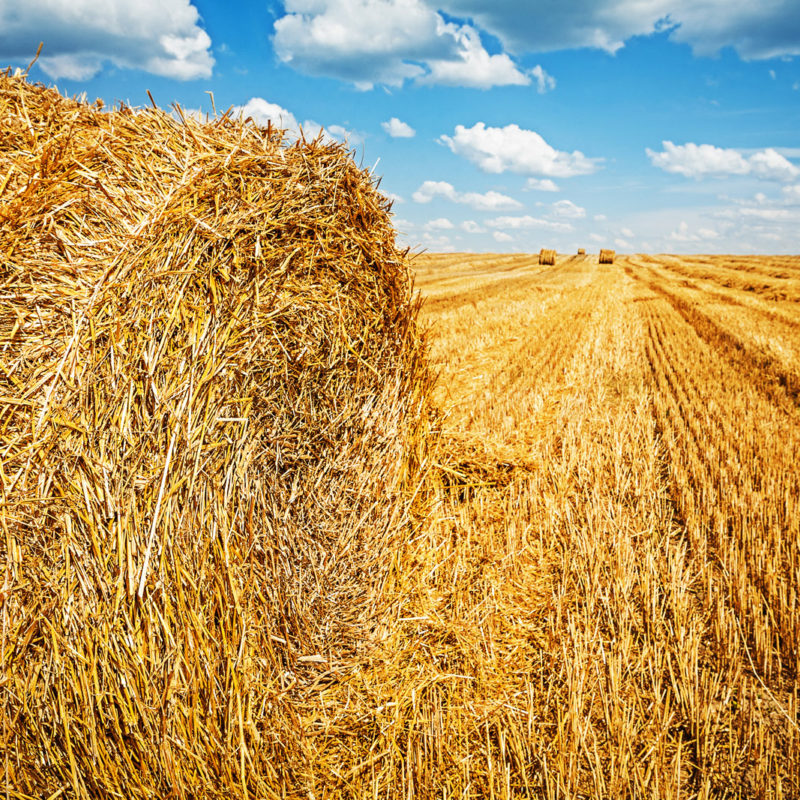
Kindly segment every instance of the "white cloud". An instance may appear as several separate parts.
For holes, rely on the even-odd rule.
[[[552,91],[556,86],[556,79],[549,75],[539,64],[532,69],[530,74],[536,79],[538,93],[543,94],[548,91]]]
[[[596,221],[605,221],[607,220],[607,216],[603,214],[597,214],[592,217]]]
[[[673,41],[690,45],[697,55],[712,55],[727,47],[735,48],[744,60],[800,55],[800,8],[796,0],[768,0],[760,4],[747,0],[567,0],[531,7],[516,0],[378,0],[284,0],[285,14],[274,22],[274,50],[285,64],[307,74],[340,78],[365,89],[377,84],[401,86],[406,80],[483,88],[496,85],[523,85],[535,80],[539,92],[552,88],[551,78],[539,67],[527,73],[514,62],[515,54],[548,52],[578,48],[593,48],[615,54],[630,38],[665,31]],[[482,32],[500,41],[504,51],[491,55],[480,41]],[[101,0],[82,0],[99,8]],[[48,0],[34,0],[40,7]],[[470,21],[467,26],[451,20]]]
[[[412,196],[414,201],[422,204],[430,202],[434,197],[441,196],[446,198],[453,202],[467,205],[479,211],[489,211],[510,210],[522,207],[521,203],[510,197],[494,191],[489,191],[485,193],[463,193],[456,191],[451,184],[441,181],[425,181]]]
[[[425,83],[487,88],[498,85],[528,85],[532,79],[519,69],[507,53],[490,55],[483,46],[479,33],[474,27],[447,22],[434,5],[423,0],[284,0],[286,14],[275,21],[273,42],[275,51],[281,61],[306,74],[338,78],[352,83],[367,90],[377,84],[400,87],[407,79]]]
[[[773,69],[769,70],[769,75],[772,80],[776,80],[777,76],[775,70],[771,70]]]
[[[574,219],[584,218],[587,215],[585,209],[568,200],[562,200],[553,204],[553,213],[557,216]]]
[[[508,230],[529,229],[545,229],[560,232],[568,232],[574,230],[571,224],[560,222],[556,222],[527,215],[521,216],[502,216],[487,220],[486,224],[490,227]]]
[[[133,68],[180,80],[211,77],[214,60],[210,51],[211,39],[201,25],[197,8],[188,0],[90,0],[26,0],[19,2],[4,0],[0,5],[0,51],[6,59],[27,61],[33,57],[37,42],[44,41],[44,47],[38,64],[52,79],[86,80],[99,73],[107,61],[121,68]]]
[[[558,186],[551,179],[542,179],[530,178],[526,181],[525,188],[527,190],[535,191],[556,192],[560,191]]]
[[[505,53],[490,55],[482,45],[478,32],[473,28],[466,26],[459,27],[452,24],[444,24],[441,29],[444,35],[450,34],[456,42],[458,49],[456,57],[433,59],[427,62],[429,73],[418,78],[418,83],[468,87],[486,89],[496,86],[515,85],[528,85],[531,81],[530,77],[519,70],[509,56]]]
[[[278,58],[297,70],[311,75],[331,76],[354,83],[365,89],[376,83],[399,86],[407,79],[421,76],[425,71],[418,63],[449,49],[439,36],[440,17],[419,0],[287,0],[284,4],[287,13],[275,21],[273,44]]]
[[[424,225],[424,229],[428,231],[433,231],[452,230],[455,226],[448,218],[438,218],[429,221]]]
[[[653,165],[668,172],[698,179],[708,177],[749,176],[762,180],[785,181],[796,179],[800,174],[800,170],[774,149],[768,148],[748,156],[735,149],[717,147],[713,145],[688,143],[684,145],[676,145],[670,141],[663,141],[663,152],[656,152],[647,148],[646,152]]]
[[[594,241],[599,243],[603,243],[605,242],[607,237],[599,234],[592,233],[591,235],[590,233],[590,238]]]
[[[496,231],[492,233],[494,240],[501,243],[505,243],[514,241],[513,237],[507,233],[500,231]]]
[[[381,123],[381,126],[388,135],[393,138],[411,138],[415,136],[416,132],[411,126],[395,117],[393,117],[389,120]]]
[[[482,121],[469,128],[457,124],[453,137],[442,135],[439,140],[457,154],[476,164],[485,172],[498,173],[509,171],[521,174],[563,178],[592,173],[597,169],[597,159],[589,159],[579,151],[568,153],[554,149],[535,131],[524,129],[513,123],[502,128],[488,127]]]
[[[620,238],[615,238],[614,242],[617,247],[624,250],[629,250],[631,247],[630,243],[624,239]]]
[[[478,223],[472,220],[468,220],[461,223],[459,227],[466,232],[472,234],[477,234],[485,232],[485,228],[481,227]]]
[[[620,229],[620,233],[625,237],[630,238],[634,238],[635,236],[634,232],[629,228],[625,227],[624,227]]]

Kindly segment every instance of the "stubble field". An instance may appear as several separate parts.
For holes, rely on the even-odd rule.
[[[539,266],[536,256],[429,255],[416,258],[415,267],[439,377],[438,400],[444,411],[440,490],[417,545],[417,586],[406,624],[412,628],[419,687],[401,717],[407,751],[401,781],[408,796],[682,797],[800,797],[800,734],[798,708],[800,549],[800,258],[631,256],[600,266],[596,256],[559,257],[554,266]],[[372,768],[372,786],[384,784]]]

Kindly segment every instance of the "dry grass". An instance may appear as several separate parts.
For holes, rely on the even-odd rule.
[[[0,85],[0,250],[0,516],[3,575],[0,691],[5,792],[16,800],[39,798],[615,798],[800,798],[797,588],[800,584],[800,420],[790,359],[773,354],[798,352],[796,304],[735,285],[745,274],[775,286],[798,266],[754,259],[715,263],[623,257],[602,270],[589,258],[539,266],[536,256],[429,256],[413,262],[432,330],[429,355],[417,325],[406,260],[396,248],[383,197],[340,148],[311,143],[282,147],[279,133],[220,120],[205,126],[154,111],[102,113],[4,76]],[[678,270],[725,274],[730,285]],[[427,360],[441,375],[433,390]],[[432,391],[443,422],[429,409]]]
[[[702,321],[714,308],[713,298],[695,291],[690,307],[677,306],[668,280],[623,257],[610,271],[586,263],[550,274],[520,269],[515,280],[458,291],[449,274],[452,302],[437,294],[426,261],[422,266],[435,299],[424,314],[434,326],[433,355],[443,371],[438,397],[449,410],[444,433],[460,450],[466,442],[483,449],[485,465],[508,476],[481,484],[474,466],[471,490],[445,493],[441,512],[455,542],[449,549],[445,532],[429,543],[441,562],[427,596],[444,597],[437,619],[469,619],[457,641],[464,650],[481,653],[458,666],[477,679],[460,706],[460,729],[480,725],[480,711],[497,702],[486,742],[457,750],[469,766],[473,796],[615,797],[800,797],[796,588],[800,583],[800,479],[791,459],[800,446],[800,414],[780,381],[766,379],[765,364],[751,344]],[[797,335],[776,324],[770,336],[793,348]],[[456,797],[468,784],[450,773],[446,786]],[[473,575],[469,590],[454,591],[459,573]],[[767,265],[766,260],[752,259],[742,266]]]

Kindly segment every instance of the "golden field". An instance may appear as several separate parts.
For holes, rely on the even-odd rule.
[[[555,266],[539,266],[536,256],[429,255],[416,259],[417,285],[426,299],[422,314],[432,327],[432,352],[439,369],[438,400],[445,410],[444,439],[454,451],[473,454],[451,467],[455,491],[443,494],[437,520],[424,531],[420,559],[417,643],[425,654],[430,698],[415,720],[420,739],[449,752],[450,765],[434,780],[430,765],[417,785],[451,785],[448,796],[641,797],[800,797],[800,718],[798,714],[798,656],[800,640],[800,258],[631,256],[600,266],[596,256],[559,256]],[[440,664],[462,677],[444,678]]]

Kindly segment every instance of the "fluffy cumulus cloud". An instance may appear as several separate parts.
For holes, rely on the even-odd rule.
[[[455,203],[467,205],[476,210],[483,211],[492,211],[509,210],[520,208],[521,204],[514,199],[495,191],[489,191],[485,193],[470,192],[466,193],[458,192],[451,184],[441,181],[426,181],[411,195],[415,202],[423,204],[428,203],[436,197],[443,197]]]
[[[462,222],[459,227],[464,231],[471,234],[477,234],[484,233],[486,229],[482,227],[476,222],[473,220],[467,220]]]
[[[413,138],[417,132],[411,126],[395,117],[393,117],[389,120],[381,123],[383,129],[391,138]]]
[[[800,175],[800,170],[786,158],[775,150],[770,148],[747,155],[736,149],[717,147],[713,145],[688,143],[684,145],[676,145],[670,141],[663,141],[663,151],[656,152],[648,148],[646,152],[653,165],[671,173],[697,179],[708,177],[750,176],[761,180],[780,181],[792,181]]]
[[[453,137],[442,135],[439,140],[457,154],[476,164],[485,172],[498,173],[508,171],[521,174],[563,178],[593,173],[597,168],[598,160],[589,158],[579,151],[570,153],[556,150],[534,131],[521,128],[514,123],[501,128],[487,126],[482,121],[469,128],[457,124]]]
[[[444,58],[434,58],[427,62],[428,73],[418,78],[418,83],[468,87],[480,89],[488,89],[494,86],[519,85],[528,85],[531,81],[530,76],[519,70],[510,57],[505,53],[490,55],[483,46],[478,32],[470,26],[456,26],[452,24],[445,24],[440,27],[441,36],[451,36],[457,45],[457,53]]]
[[[1,0],[0,5],[0,53],[9,60],[25,60],[32,57],[40,41],[46,43],[38,64],[53,79],[85,80],[99,73],[106,62],[124,68],[135,68],[159,75],[184,80],[211,77],[214,60],[210,52],[211,40],[201,24],[197,8],[188,0],[73,0],[27,0],[20,2]]]
[[[531,83],[531,76],[520,70],[507,53],[490,54],[483,45],[479,31],[469,25],[446,21],[435,6],[422,0],[285,0],[285,14],[275,21],[273,43],[279,60],[306,74],[332,77],[351,82],[365,90],[377,84],[400,86],[406,81],[487,88],[499,85],[525,85]]]

